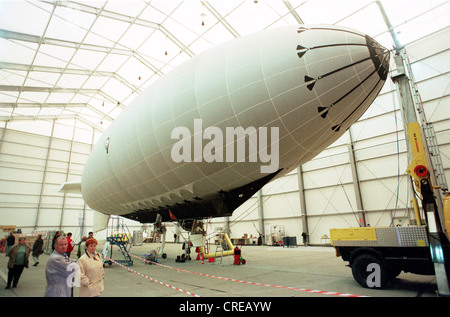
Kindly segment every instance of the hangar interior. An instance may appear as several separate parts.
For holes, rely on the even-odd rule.
[[[217,44],[258,31],[283,25],[324,23],[351,27],[368,34],[388,49],[393,49],[394,41],[377,3],[371,0],[345,1],[305,0],[273,1],[234,0],[189,1],[163,0],[141,1],[0,1],[0,46],[0,225],[14,225],[25,233],[60,230],[73,233],[76,241],[93,228],[93,212],[78,194],[64,194],[58,191],[61,183],[79,180],[85,163],[95,143],[104,131],[133,100],[159,78],[181,63]],[[274,232],[290,237],[296,237],[297,244],[302,244],[302,232],[307,233],[311,245],[329,244],[329,229],[365,226],[407,226],[415,221],[411,201],[413,194],[406,170],[409,160],[401,109],[394,83],[388,78],[382,91],[367,112],[336,142],[315,158],[283,177],[268,184],[234,212],[231,217],[210,219],[207,229],[212,232],[218,228],[228,228],[231,238],[254,238],[264,234],[264,244],[269,243],[267,235]],[[381,1],[398,40],[405,46],[427,120],[433,124],[445,174],[450,178],[450,26],[450,1],[400,1]],[[124,219],[130,231],[145,231],[150,234],[152,226]],[[169,237],[180,229],[169,225]],[[390,74],[395,73],[395,63],[391,60]],[[99,232],[98,237],[106,237],[106,232]]]

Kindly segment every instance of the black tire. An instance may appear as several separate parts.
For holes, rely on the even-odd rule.
[[[379,289],[388,287],[392,279],[392,275],[388,273],[388,271],[382,260],[375,256],[370,254],[361,254],[356,257],[353,261],[352,266],[352,273],[354,278],[359,284],[365,288],[379,288]]]

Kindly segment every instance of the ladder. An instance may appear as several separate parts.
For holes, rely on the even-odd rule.
[[[218,239],[216,245],[215,252],[215,256],[214,257],[216,261],[217,257],[217,254],[221,255],[220,256],[220,262],[222,265],[223,259],[223,250],[224,252],[223,243],[224,243],[223,234],[221,231],[218,235]],[[212,263],[215,264],[215,261]]]
[[[220,256],[220,264],[224,264],[223,263],[224,252],[226,257],[230,255],[226,251],[230,251],[234,252],[233,248],[229,245],[229,239],[227,242],[228,237],[225,231],[221,231],[216,235],[218,236],[218,240],[217,240],[214,258],[216,259]]]
[[[446,178],[437,142],[435,131],[432,123],[428,122],[424,113],[423,108],[422,102],[415,79],[413,73],[410,62],[409,57],[405,53],[405,64],[407,73],[409,80],[411,90],[413,97],[413,101],[421,123],[424,135],[426,145],[432,161],[432,165],[434,170],[435,176],[439,184],[440,189],[444,192],[448,192],[448,187]]]
[[[118,246],[119,250],[123,256],[124,260],[113,260],[119,263],[124,263],[128,266],[134,265],[129,252],[132,246],[131,235],[128,228],[126,224],[124,224],[124,219],[119,217],[111,217],[112,226],[107,228],[107,234],[105,246],[103,252],[104,255],[106,255],[109,247],[110,251],[110,258],[112,261],[113,245]],[[105,263],[112,264],[112,262],[106,259]]]

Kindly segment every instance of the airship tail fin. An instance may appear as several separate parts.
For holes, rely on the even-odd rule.
[[[93,211],[94,215],[93,227],[93,231],[96,232],[104,230],[107,228],[110,216],[96,211]]]
[[[69,193],[77,193],[81,194],[81,182],[66,182],[61,185],[58,191],[60,192]]]
[[[104,230],[107,228],[110,216],[111,215],[106,215],[99,212],[93,210],[94,216],[93,231],[96,232]],[[64,182],[60,187],[58,191],[61,192],[66,193],[70,193],[81,194],[81,182]]]

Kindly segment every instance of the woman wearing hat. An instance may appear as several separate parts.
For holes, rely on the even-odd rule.
[[[90,238],[85,241],[86,250],[84,254],[79,258],[78,263],[80,267],[80,282],[79,297],[96,297],[100,296],[103,292],[104,288],[103,284],[104,276],[103,261],[99,253],[96,252],[97,240],[93,238]]]

